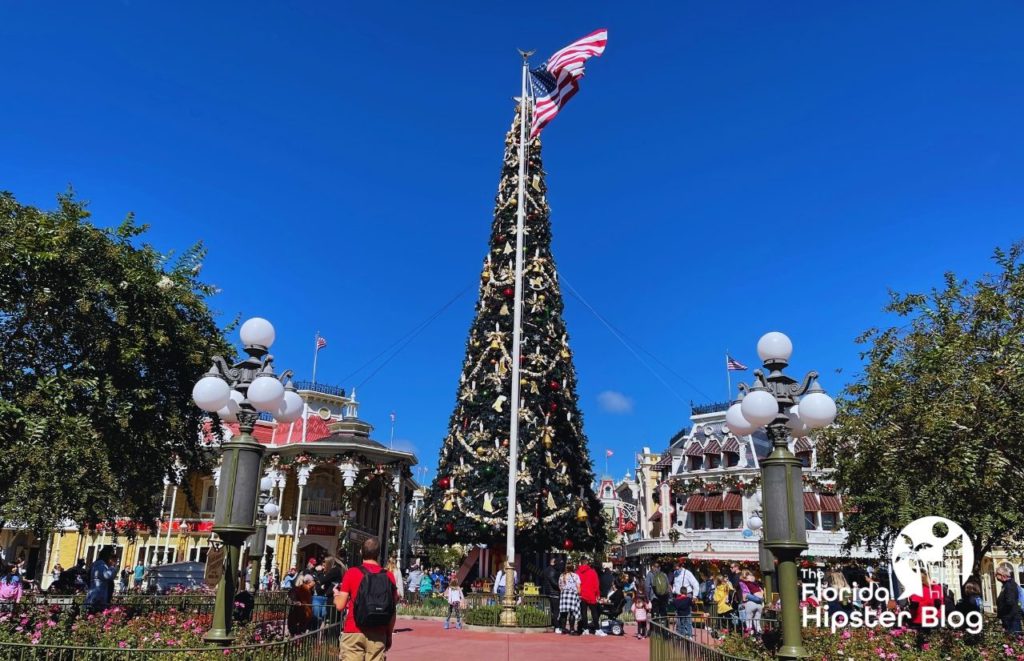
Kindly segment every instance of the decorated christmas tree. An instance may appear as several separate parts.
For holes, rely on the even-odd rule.
[[[516,510],[516,548],[524,553],[556,549],[594,550],[604,547],[606,530],[600,502],[593,491],[594,476],[576,393],[576,377],[566,327],[562,317],[563,303],[551,248],[551,227],[538,137],[528,144],[524,257],[520,391],[521,395]],[[506,539],[513,328],[519,153],[519,112],[506,137],[502,174],[496,201],[488,254],[484,261],[475,318],[470,330],[454,408],[440,454],[436,476],[428,491],[421,519],[421,537],[426,544],[475,543],[496,546]]]

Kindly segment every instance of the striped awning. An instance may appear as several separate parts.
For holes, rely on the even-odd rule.
[[[794,446],[794,452],[800,452],[805,451],[810,452],[813,448],[809,440],[805,437],[800,437],[795,441]]]
[[[821,508],[818,502],[817,494],[810,492],[803,492],[804,506],[804,510],[808,512],[814,512],[821,511]]]
[[[723,510],[728,511],[742,511],[742,496],[738,493],[730,492],[725,494],[723,506]]]
[[[721,494],[715,493],[716,494],[711,494],[704,497],[704,506],[703,511],[710,512],[724,511],[724,501]]]
[[[740,446],[739,442],[736,438],[732,437],[727,439],[723,447],[723,451],[727,452],[731,452],[740,453]]]
[[[698,512],[703,511],[703,502],[705,497],[700,495],[690,495],[683,508],[687,512]]]
[[[821,512],[834,513],[838,513],[842,511],[842,506],[838,496],[825,494],[820,494]]]
[[[722,450],[720,445],[718,441],[713,438],[707,445],[704,449],[704,454],[720,454]]]
[[[672,454],[668,453],[661,458],[655,465],[654,468],[671,468],[672,464]]]
[[[704,452],[700,443],[698,442],[693,442],[687,449],[685,453],[687,457],[688,456],[695,456],[699,457],[703,456]]]

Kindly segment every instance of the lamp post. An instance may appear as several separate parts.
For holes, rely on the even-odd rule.
[[[210,370],[193,387],[193,399],[199,408],[217,415],[223,421],[238,422],[240,433],[221,446],[221,463],[213,530],[223,542],[225,550],[223,571],[218,586],[212,624],[204,639],[210,642],[226,646],[233,641],[231,616],[242,545],[255,531],[256,508],[264,449],[251,434],[261,411],[270,413],[280,422],[292,422],[301,415],[303,402],[288,379],[293,375],[290,369],[278,377],[272,368],[273,357],[267,353],[275,338],[273,326],[263,318],[251,318],[241,326],[240,335],[248,357],[231,366],[220,356],[215,356]]]
[[[250,544],[250,581],[253,593],[258,592],[262,558],[265,552],[266,542],[267,526],[265,517],[267,508],[270,504],[270,491],[273,486],[273,481],[269,476],[265,476],[260,480],[259,505],[255,528]]]
[[[760,338],[756,347],[766,372],[755,369],[753,386],[739,384],[740,395],[727,411],[726,422],[730,430],[737,435],[747,435],[763,425],[772,444],[771,454],[761,462],[764,523],[762,544],[778,560],[777,579],[782,609],[783,643],[778,653],[779,658],[795,659],[807,656],[802,640],[799,606],[797,559],[807,546],[803,507],[802,464],[788,448],[788,438],[806,435],[810,430],[831,424],[836,414],[836,404],[817,383],[818,373],[812,370],[799,382],[782,373],[792,353],[792,342],[781,332],[769,332]]]

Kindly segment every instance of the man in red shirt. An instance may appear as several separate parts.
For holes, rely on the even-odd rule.
[[[580,598],[581,602],[579,630],[584,635],[590,634],[602,636],[607,635],[599,628],[599,619],[600,607],[598,601],[600,597],[599,580],[597,573],[589,564],[588,559],[583,559],[576,572],[580,579]],[[591,618],[588,626],[588,610]]]
[[[392,646],[392,638],[395,622],[395,617],[385,626],[361,630],[355,620],[356,601],[363,575],[360,567],[352,567],[344,574],[341,584],[334,590],[334,603],[339,612],[348,608],[343,629],[341,661],[383,661],[386,657],[386,651]],[[379,564],[380,542],[375,538],[370,538],[364,541],[362,548],[362,569],[375,574],[385,570]],[[394,588],[394,604],[398,601],[397,585],[393,573],[387,570],[387,575]]]

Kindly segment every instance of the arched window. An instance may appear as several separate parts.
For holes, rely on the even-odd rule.
[[[800,461],[803,468],[810,468],[812,463],[812,452],[806,450],[804,451],[800,451],[796,453],[796,456]]]

